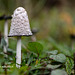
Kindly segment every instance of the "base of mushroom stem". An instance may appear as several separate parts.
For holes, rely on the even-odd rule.
[[[16,62],[16,67],[19,68],[21,67],[21,64],[17,64]]]

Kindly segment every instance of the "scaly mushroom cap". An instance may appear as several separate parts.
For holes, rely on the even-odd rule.
[[[9,37],[14,36],[28,36],[32,35],[32,33],[30,29],[30,26],[28,16],[26,10],[22,7],[18,7],[14,12],[14,14],[12,16],[11,25],[9,35]]]

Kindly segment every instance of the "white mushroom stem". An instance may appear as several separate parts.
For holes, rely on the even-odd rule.
[[[5,20],[4,29],[4,38],[7,44],[6,45],[5,47],[4,45],[4,52],[6,53],[7,52],[8,42],[8,22],[9,21]]]
[[[17,37],[17,43],[16,56],[16,67],[19,68],[20,68],[21,62],[21,36],[19,37]]]

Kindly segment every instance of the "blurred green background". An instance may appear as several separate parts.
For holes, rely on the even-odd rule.
[[[75,21],[75,0],[0,0],[0,16],[4,15],[2,14],[8,15],[12,15],[14,10],[18,7],[21,6],[25,8],[28,13],[29,18],[30,22],[31,29],[35,28],[39,30],[39,31],[36,35],[36,37],[38,41],[41,40],[41,41],[44,40],[44,41],[51,37],[52,38],[58,43],[60,43],[70,46],[71,42],[70,35],[73,34],[74,36],[75,32],[75,25],[74,27]],[[1,21],[0,22],[0,31],[3,35],[4,29],[4,23],[5,21],[3,20]],[[9,30],[10,28],[11,22],[9,19]],[[9,39],[9,43],[11,43],[10,41]]]

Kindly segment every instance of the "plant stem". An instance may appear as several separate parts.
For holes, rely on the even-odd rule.
[[[16,56],[16,67],[19,68],[20,68],[21,62],[21,36],[19,37],[17,37],[17,43]]]
[[[9,21],[5,20],[4,31],[4,38],[6,42],[6,46],[4,46],[4,53],[7,53],[8,41],[8,22]]]

